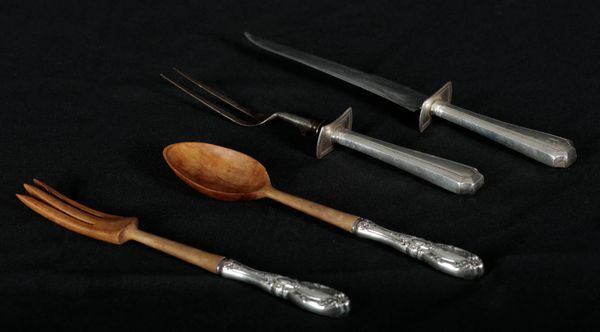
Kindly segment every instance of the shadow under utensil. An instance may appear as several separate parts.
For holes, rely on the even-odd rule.
[[[175,142],[166,143],[158,140],[143,147],[127,153],[134,168],[140,171],[149,182],[153,182],[158,184],[164,192],[178,192],[186,195],[195,193],[190,187],[183,185],[180,179],[175,175],[166,162],[163,157],[163,149],[168,145]]]

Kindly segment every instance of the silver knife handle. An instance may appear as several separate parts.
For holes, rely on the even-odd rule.
[[[339,317],[347,315],[350,310],[350,300],[344,293],[320,284],[300,281],[283,276],[252,269],[232,259],[226,258],[220,262],[217,273],[226,278],[242,281],[258,287],[276,296],[290,301],[304,309],[317,314],[333,317]]]
[[[421,238],[392,231],[382,227],[367,219],[362,218],[358,218],[354,224],[353,229],[354,234],[360,237],[371,239],[388,245],[412,257],[425,262],[434,268],[438,270],[453,276],[466,279],[474,279],[482,276],[484,272],[484,268],[483,261],[476,255],[462,249],[453,246],[431,242]]]
[[[546,133],[530,129],[507,123],[463,109],[447,102],[439,101],[433,104],[431,108],[432,114],[480,134],[549,166],[563,168],[570,166],[577,159],[576,151],[572,142],[567,139]]]
[[[337,128],[331,135],[332,141],[375,158],[392,165],[452,192],[459,194],[473,194],[484,184],[484,177],[476,168],[428,154],[395,145],[360,134],[346,128]]]

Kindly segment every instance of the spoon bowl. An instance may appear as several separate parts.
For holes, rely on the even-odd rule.
[[[234,201],[239,200],[252,200],[265,197],[264,190],[271,186],[268,174],[264,166],[252,157],[237,151],[207,143],[195,142],[182,142],[167,146],[163,151],[164,158],[176,175],[193,188],[208,196],[222,200]]]

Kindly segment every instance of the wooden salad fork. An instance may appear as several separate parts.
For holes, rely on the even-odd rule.
[[[42,216],[67,229],[86,236],[114,244],[122,244],[130,240],[136,241],[226,278],[238,280],[254,285],[278,297],[284,298],[309,311],[326,316],[339,317],[348,314],[350,307],[350,300],[345,294],[329,287],[319,284],[301,281],[279,275],[256,270],[248,267],[232,259],[197,249],[138,229],[138,219],[134,217],[125,217],[104,213],[90,208],[72,200],[41,181],[34,179],[35,185],[23,184],[30,196],[17,194],[17,198],[27,206]]]

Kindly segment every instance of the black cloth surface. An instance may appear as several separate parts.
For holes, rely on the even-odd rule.
[[[3,326],[95,330],[160,328],[216,330],[431,330],[580,329],[600,326],[599,206],[600,32],[595,2],[483,2],[237,1],[131,2],[115,1],[77,2],[4,1],[0,7],[1,131],[0,315]],[[202,141],[237,149],[264,163],[276,188],[370,219],[387,228],[462,247],[480,255],[486,263],[486,276],[470,282],[446,276],[385,246],[354,236],[272,201],[223,202],[195,192],[176,177],[163,160],[162,148],[178,141]],[[35,176],[72,198],[105,212],[140,217],[140,229],[235,259],[259,269],[332,286],[352,297],[352,312],[348,318],[333,319],[310,314],[253,287],[219,277],[137,243],[116,246],[82,236],[55,225],[23,206],[13,195]],[[177,66],[252,109],[264,112],[284,111],[333,120],[351,105],[354,111],[354,130],[374,137],[477,167],[486,176],[483,188],[473,196],[454,195],[381,162],[340,146],[320,161],[314,157],[314,141],[281,123],[251,128],[238,127],[185,97],[158,76]],[[243,30],[432,93],[447,81],[453,80],[455,104],[495,118],[573,139],[579,158],[569,169],[550,168],[439,118],[423,133],[418,132],[415,116],[380,98],[325,75],[256,49],[243,39]]]

